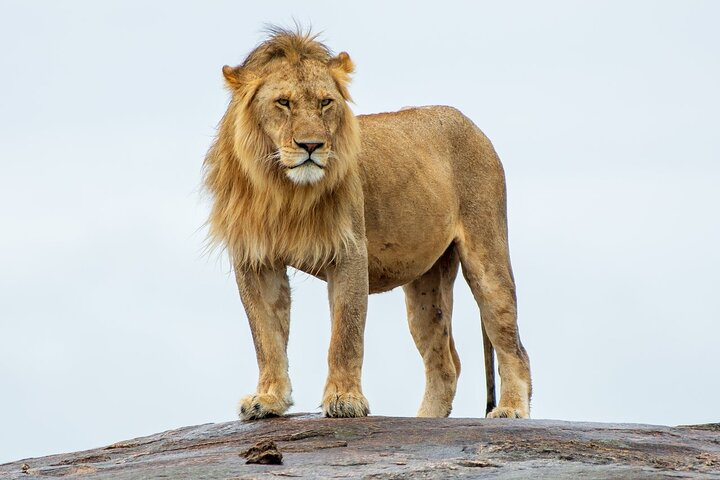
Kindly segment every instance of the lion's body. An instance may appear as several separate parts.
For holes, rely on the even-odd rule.
[[[428,271],[452,242],[463,237],[462,209],[467,208],[471,202],[482,200],[500,214],[504,215],[504,187],[501,167],[490,144],[482,133],[465,117],[455,109],[447,107],[424,107],[403,110],[399,112],[360,116],[362,147],[358,161],[363,179],[366,233],[368,244],[370,293],[380,292],[404,285]]]
[[[490,142],[474,124],[455,109],[447,107],[423,107],[382,114],[354,117],[346,105],[348,76],[353,67],[346,53],[332,59],[326,48],[309,37],[281,31],[255,50],[241,67],[223,69],[234,98],[220,126],[218,138],[206,159],[206,184],[215,199],[210,219],[211,236],[227,247],[234,261],[239,290],[252,328],[261,373],[257,393],[241,400],[240,411],[243,419],[283,413],[292,403],[286,353],[290,296],[285,268],[291,265],[328,281],[333,325],[323,411],[330,416],[367,415],[368,408],[360,387],[367,294],[404,286],[411,332],[426,364],[427,385],[419,416],[444,416],[450,412],[460,365],[451,332],[452,286],[460,266],[482,310],[484,330],[498,353],[502,383],[500,403],[489,415],[526,417],[529,413],[530,379],[527,357],[517,334],[514,285],[508,256],[504,174]],[[492,349],[486,341],[486,360],[492,368]],[[490,367],[487,371],[494,389],[494,373]]]

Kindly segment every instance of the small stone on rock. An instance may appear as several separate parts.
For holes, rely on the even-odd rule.
[[[246,464],[263,464],[282,465],[282,458],[283,458],[274,441],[270,440],[264,440],[257,443],[252,447],[240,454],[243,457],[247,459]]]

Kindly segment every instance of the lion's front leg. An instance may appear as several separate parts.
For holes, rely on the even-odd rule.
[[[351,257],[342,260],[335,266],[328,269],[327,277],[332,320],[331,337],[328,358],[329,370],[321,407],[325,417],[356,417],[369,415],[368,403],[362,392],[361,379],[364,345],[364,331],[367,308],[368,286],[367,254],[364,243]]]
[[[287,348],[289,328],[290,291],[285,265],[275,268],[262,268],[258,270],[252,270],[236,267],[236,278],[241,297],[249,322],[255,346],[259,372],[259,378],[256,392],[241,399],[238,408],[238,413],[241,419],[246,420],[281,415],[292,405],[291,388],[288,370]]]

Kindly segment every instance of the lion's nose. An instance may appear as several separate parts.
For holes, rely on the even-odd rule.
[[[324,143],[320,142],[316,142],[312,143],[308,142],[301,142],[295,141],[295,142],[298,146],[306,151],[310,154],[324,145]]]

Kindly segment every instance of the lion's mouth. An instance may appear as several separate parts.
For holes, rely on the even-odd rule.
[[[322,169],[324,167],[316,162],[310,158],[308,158],[303,162],[299,164],[289,167],[289,169],[293,169],[301,167],[310,164],[312,164]]]

